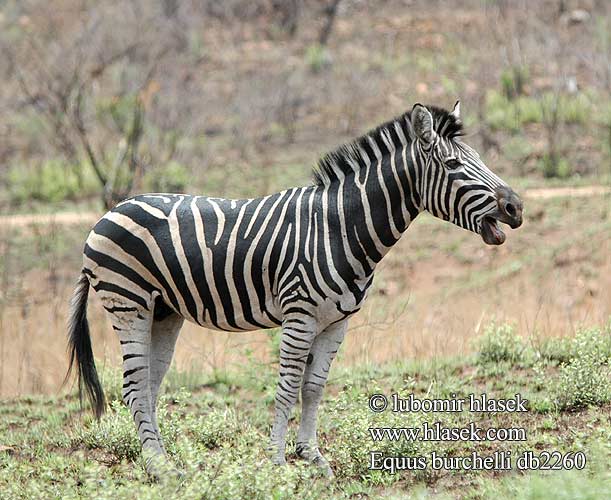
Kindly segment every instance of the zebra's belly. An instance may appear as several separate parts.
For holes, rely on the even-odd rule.
[[[246,331],[253,331],[257,330],[277,327],[281,325],[282,313],[273,301],[269,301],[263,310],[256,304],[250,303],[245,309],[241,303],[239,307],[231,307],[227,304],[220,310],[212,305],[212,307],[204,307],[204,314],[196,321],[183,314],[188,319],[203,327],[216,330],[233,332]]]

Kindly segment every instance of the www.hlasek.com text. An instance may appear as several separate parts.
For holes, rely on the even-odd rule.
[[[485,429],[477,426],[475,422],[471,422],[467,426],[461,427],[446,427],[440,422],[433,423],[423,422],[420,427],[391,428],[389,427],[369,428],[370,438],[375,442],[386,440],[387,441],[470,441],[474,442],[481,441],[527,441],[526,429],[517,427],[497,428],[493,427]]]

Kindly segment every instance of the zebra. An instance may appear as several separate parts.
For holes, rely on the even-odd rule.
[[[184,320],[222,331],[246,331],[281,326],[278,379],[268,452],[273,464],[286,464],[285,451],[289,416],[301,392],[302,410],[296,444],[296,454],[329,475],[334,473],[317,446],[317,415],[330,367],[345,336],[349,319],[361,308],[369,292],[377,265],[422,211],[480,235],[487,245],[500,245],[506,240],[498,222],[517,228],[522,224],[522,200],[508,185],[487,168],[476,151],[461,140],[464,133],[458,100],[451,112],[432,105],[415,104],[412,109],[321,158],[314,168],[314,183],[254,199],[228,199],[180,194],[144,194],[125,200],[104,215],[94,226],[85,243],[82,269],[71,303],[69,334],[70,369],[77,367],[79,393],[86,391],[98,419],[105,409],[105,398],[95,367],[86,314],[89,286],[97,292],[120,341],[123,355],[123,400],[130,410],[140,439],[147,472],[157,479],[172,469],[159,429],[156,411],[159,388],[170,365],[179,331]]]

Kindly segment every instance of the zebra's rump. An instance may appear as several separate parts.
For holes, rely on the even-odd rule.
[[[142,195],[125,201],[106,214],[94,227],[87,240],[84,252],[84,265],[95,289],[108,301],[128,301],[146,309],[155,291],[171,309],[191,321],[211,328],[233,331],[252,330],[277,326],[281,323],[280,312],[273,291],[279,252],[274,245],[282,225],[262,217],[276,201],[287,194],[280,193],[269,197],[251,200],[228,200],[182,195]]]

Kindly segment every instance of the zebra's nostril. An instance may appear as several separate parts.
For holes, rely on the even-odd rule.
[[[508,216],[515,217],[516,213],[516,209],[514,205],[510,203],[507,203],[505,206],[505,210]]]

